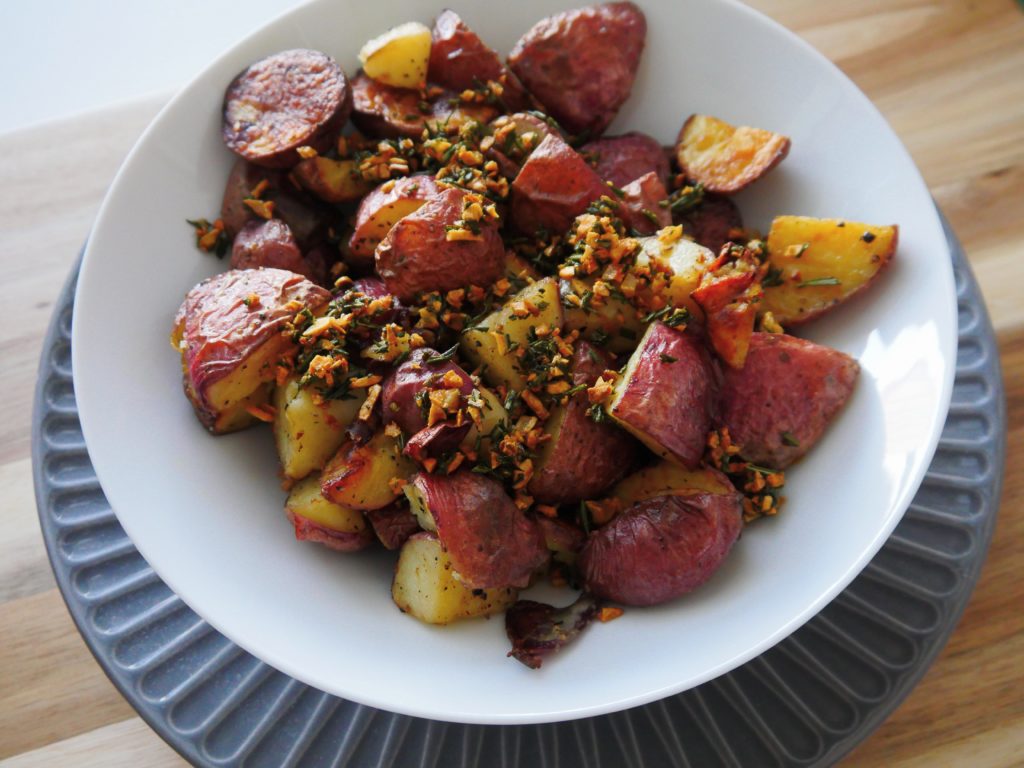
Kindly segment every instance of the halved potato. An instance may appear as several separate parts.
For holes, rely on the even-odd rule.
[[[729,194],[739,191],[760,178],[779,163],[789,153],[790,138],[766,130],[744,126],[737,127],[717,118],[706,115],[692,115],[684,124],[677,141],[676,156],[680,169],[690,179],[703,185],[706,190],[722,194]]]
[[[670,461],[660,461],[658,463],[640,470],[623,479],[611,489],[609,497],[620,501],[625,506],[648,499],[672,495],[686,495],[695,491],[704,491],[712,493],[734,493],[735,490],[728,478],[722,473],[707,467],[688,469]]]
[[[360,511],[333,503],[322,495],[320,477],[314,476],[298,482],[291,490],[285,504],[286,515],[295,528],[297,539],[315,541],[340,551],[353,551],[364,548],[372,542],[374,534],[369,524]]]
[[[431,47],[431,30],[419,22],[408,22],[395,27],[366,43],[359,52],[359,58],[367,75],[378,82],[395,87],[415,89],[425,88]]]
[[[340,203],[353,202],[360,199],[370,190],[371,186],[358,172],[356,160],[347,159],[334,159],[322,156],[316,156],[299,161],[293,170],[294,176],[303,187],[325,201],[332,203]]]
[[[346,428],[355,418],[365,398],[365,390],[353,390],[351,400],[328,400],[318,404],[314,402],[313,393],[309,388],[299,386],[298,377],[293,376],[275,390],[273,400],[275,410],[273,429],[283,472],[289,478],[298,479],[323,466],[346,439]]]
[[[338,504],[360,510],[378,509],[391,503],[401,495],[400,484],[391,481],[408,479],[416,469],[415,463],[403,455],[397,441],[379,431],[366,444],[358,445],[350,441],[345,442],[324,468],[321,478],[322,493],[330,500]]]
[[[450,558],[433,533],[421,532],[410,537],[401,548],[392,587],[392,597],[399,609],[426,623],[442,625],[458,620],[502,612],[516,601],[518,594],[516,589],[508,587],[485,589],[472,589],[456,579]]]
[[[506,301],[505,305],[487,317],[475,327],[464,332],[460,342],[462,353],[476,366],[486,366],[483,370],[483,377],[494,386],[504,385],[520,391],[526,387],[526,380],[519,368],[515,350],[528,344],[530,330],[545,324],[552,330],[561,329],[563,322],[563,313],[555,278],[548,277],[526,287]],[[529,310],[525,317],[516,316],[517,308],[526,306]]]
[[[779,216],[773,221],[767,242],[770,262],[777,284],[767,284],[759,308],[761,312],[771,311],[777,322],[787,325],[796,325],[814,318],[862,290],[890,263],[898,243],[898,229],[897,225],[877,226],[857,222],[796,216]]]

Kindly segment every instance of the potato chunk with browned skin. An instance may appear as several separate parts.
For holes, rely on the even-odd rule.
[[[717,118],[706,115],[693,115],[684,124],[677,141],[676,158],[682,172],[690,179],[703,185],[706,190],[722,194],[735,193],[751,184],[777,165],[788,153],[790,146],[789,138],[766,130],[744,126],[737,127]]]
[[[401,495],[402,482],[415,472],[415,463],[403,455],[397,441],[381,431],[377,433],[365,444],[358,445],[350,441],[344,443],[332,459],[325,466],[321,476],[322,493],[330,500],[338,504],[363,511],[377,509],[387,506]]]
[[[297,540],[318,542],[338,551],[354,551],[365,548],[374,540],[374,533],[361,512],[331,502],[322,495],[319,477],[313,476],[297,483],[290,492],[285,505],[286,518],[294,525]]]

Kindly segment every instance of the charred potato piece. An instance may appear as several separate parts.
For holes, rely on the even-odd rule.
[[[358,445],[351,441],[345,442],[325,466],[321,476],[321,485],[324,496],[337,504],[363,511],[386,507],[401,495],[401,483],[392,481],[403,481],[415,472],[415,464],[403,455],[397,441],[378,431],[366,444]]]
[[[489,286],[500,278],[504,271],[505,251],[496,221],[485,214],[478,220],[475,232],[465,227],[465,237],[457,237],[453,230],[463,218],[467,194],[461,189],[447,188],[412,213],[399,220],[376,248],[375,259],[377,272],[391,292],[401,300],[411,300],[421,291],[446,291],[470,285]]]
[[[653,171],[665,186],[669,181],[669,163],[664,150],[659,142],[647,134],[632,132],[620,136],[602,138],[583,144],[579,149],[580,154],[592,164],[600,177],[618,187],[621,187]]]
[[[257,220],[247,222],[236,236],[232,245],[230,264],[231,269],[253,269],[263,267],[281,269],[299,274],[318,284],[326,282],[327,268],[320,250],[313,250],[305,255],[301,252],[289,227],[279,219]]]
[[[254,421],[251,409],[267,403],[280,360],[294,352],[294,344],[283,328],[301,308],[306,307],[315,312],[330,299],[329,293],[297,274],[277,269],[229,270],[200,283],[189,291],[175,318],[171,343],[181,354],[185,392],[202,424],[215,435],[240,429]]]
[[[606,403],[606,410],[615,422],[639,439],[658,456],[671,459],[689,468],[695,468],[701,459],[707,434],[711,426],[717,392],[715,374],[705,350],[693,337],[656,321],[651,324],[615,386],[611,399]]]
[[[377,246],[400,219],[416,211],[430,199],[438,195],[441,191],[432,176],[421,174],[401,178],[377,187],[363,199],[356,214],[353,231],[349,243],[350,253],[362,263],[370,264]]]
[[[805,454],[818,440],[849,398],[859,372],[859,364],[846,354],[822,345],[783,334],[753,333],[745,365],[741,370],[729,369],[725,374],[721,397],[722,408],[721,421],[729,430],[733,443],[741,447],[741,455],[747,460],[770,468],[783,469]]]
[[[587,590],[598,596],[629,605],[655,605],[677,598],[706,582],[722,563],[738,537],[742,526],[740,495],[697,492],[691,494],[656,497],[635,503],[591,535],[579,556],[578,562]]]
[[[352,95],[345,74],[332,58],[318,51],[297,49],[274,54],[251,65],[234,79],[227,89],[223,107],[222,136],[228,148],[250,162],[274,168],[290,168],[300,161],[298,149],[307,145],[321,152],[327,149],[348,118],[352,104]]]
[[[653,465],[646,467],[628,476],[615,485],[610,492],[610,498],[615,499],[625,506],[652,498],[676,495],[686,495],[695,491],[723,494],[732,494],[736,491],[726,475],[710,467],[700,467],[696,469],[688,469],[670,461],[661,461]]]
[[[299,379],[293,375],[284,384],[277,387],[273,396],[274,414],[273,429],[283,473],[287,477],[298,480],[323,467],[345,440],[347,426],[354,421],[365,398],[365,390],[355,390],[350,400],[327,400],[317,403],[310,388],[299,386]]]
[[[522,233],[533,234],[541,230],[551,233],[562,233],[572,225],[575,217],[585,212],[590,203],[610,193],[610,189],[580,155],[552,132],[546,136],[540,144],[529,156],[511,185],[511,219]]]
[[[354,551],[365,548],[373,541],[374,535],[361,512],[332,503],[322,495],[319,477],[315,476],[301,481],[291,489],[285,505],[286,517],[294,526],[297,539],[320,543],[338,551]]]
[[[367,42],[359,52],[359,59],[367,76],[384,85],[410,89],[420,89],[426,87],[428,64],[431,57],[431,31],[424,25],[418,22],[406,22]]]
[[[777,321],[785,325],[796,325],[811,320],[863,290],[874,281],[892,259],[898,243],[898,226],[876,226],[857,222],[794,216],[780,216],[774,220],[767,240],[769,260],[776,281],[765,287],[763,300],[759,306],[761,312],[771,312]]]
[[[525,374],[520,371],[514,352],[516,348],[525,348],[529,343],[531,329],[544,325],[553,330],[562,328],[563,318],[556,279],[549,277],[528,286],[506,301],[505,305],[487,317],[473,328],[463,332],[460,342],[462,353],[475,366],[483,368],[482,376],[494,386],[506,386],[518,391],[526,388]]]
[[[643,12],[631,2],[615,2],[562,12],[541,20],[519,40],[509,56],[508,65],[525,86],[566,129],[573,133],[590,132],[597,136],[608,126],[630,94],[645,43],[646,21]]]
[[[690,179],[703,185],[707,191],[722,194],[732,194],[748,186],[776,166],[788,153],[790,146],[789,138],[766,130],[744,126],[737,127],[717,118],[705,115],[692,115],[684,124],[677,141],[676,158],[682,172]]]
[[[469,587],[485,589],[510,586],[521,587],[527,585],[533,573],[549,559],[541,531],[534,521],[521,513],[498,480],[467,470],[461,470],[451,475],[417,473],[406,487],[405,491],[414,512],[426,530],[435,530],[461,582]]]
[[[490,589],[471,588],[455,577],[451,558],[434,534],[422,532],[413,535],[402,545],[392,586],[392,597],[399,609],[428,624],[443,625],[459,620],[503,612],[517,600],[518,591],[509,587],[498,587]]]
[[[320,155],[299,161],[292,172],[294,177],[306,189],[324,201],[334,204],[354,202],[360,199],[370,191],[371,185],[358,173],[356,161],[349,159],[334,159]]]

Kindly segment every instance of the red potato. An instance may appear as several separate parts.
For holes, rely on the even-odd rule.
[[[620,205],[623,210],[622,217],[627,224],[642,235],[650,235],[662,228],[671,225],[671,213],[664,204],[669,195],[663,183],[654,172],[650,172],[628,184],[622,190],[623,194],[620,200]]]
[[[483,589],[510,586],[522,587],[528,584],[532,574],[548,560],[549,556],[540,527],[518,509],[499,482],[489,477],[464,470],[451,475],[416,474],[405,489],[416,512],[417,507],[433,520],[437,535],[448,554],[462,583],[470,587]]]
[[[322,496],[319,477],[313,476],[299,482],[293,486],[286,501],[285,508],[286,517],[293,526],[297,540],[320,543],[337,551],[355,551],[369,546],[373,540],[373,533],[365,518],[359,511],[340,506]]]
[[[546,546],[552,554],[553,559],[568,563],[574,563],[577,555],[586,542],[586,534],[579,526],[561,519],[538,516],[536,521],[543,534]]]
[[[327,270],[322,253],[315,249],[305,256],[301,252],[289,227],[279,219],[249,221],[239,232],[233,241],[230,263],[231,269],[252,269],[263,267],[282,269],[299,274],[318,284],[323,284],[327,277]]]
[[[286,517],[293,526],[297,540],[322,544],[331,549],[342,552],[358,551],[367,547],[373,540],[372,531],[369,538],[363,533],[352,533],[335,531],[320,525],[291,511],[286,509]]]
[[[323,152],[327,149],[348,118],[352,107],[352,95],[345,74],[332,58],[318,51],[297,49],[275,54],[252,64],[235,78],[229,86],[224,98],[222,136],[227,147],[250,162],[273,168],[290,168],[299,162],[298,148],[308,146]]]
[[[703,310],[705,327],[712,346],[720,359],[732,368],[743,368],[756,318],[755,296],[749,295],[758,271],[752,269],[721,275],[705,275],[700,284],[690,295]]]
[[[546,111],[572,133],[588,131],[597,136],[608,126],[630,94],[644,46],[646,33],[646,20],[641,10],[631,2],[617,2],[586,7],[559,13],[538,22],[519,40],[509,56],[509,67],[532,94],[546,107]]]
[[[398,220],[414,212],[430,199],[440,194],[441,189],[432,176],[424,173],[400,178],[377,187],[362,200],[356,214],[349,246],[350,253],[361,263],[371,264],[377,246]]]
[[[185,392],[202,424],[213,433],[221,433],[239,429],[254,421],[246,406],[258,406],[267,403],[279,360],[293,351],[294,343],[281,331],[302,307],[315,311],[329,300],[329,293],[297,274],[277,269],[250,270],[232,270],[203,281],[189,291],[175,318],[171,343],[181,354]]]
[[[550,504],[566,504],[597,498],[630,470],[639,452],[637,443],[631,436],[613,424],[605,422],[597,423],[587,416],[589,403],[585,391],[576,394],[566,405],[555,407],[545,429],[552,437],[540,449],[534,473],[527,490],[539,502]],[[614,365],[610,357],[582,340],[577,345],[573,360],[573,385],[592,385],[604,370]]]
[[[549,134],[527,159],[511,187],[511,218],[519,230],[530,235],[542,229],[552,233],[562,233],[571,226],[576,216],[584,212],[590,203],[604,195],[610,195],[611,191],[584,159],[555,134]]]
[[[511,179],[515,179],[526,159],[548,134],[553,133],[563,138],[557,128],[550,122],[534,114],[520,112],[508,115],[501,115],[490,123],[495,141],[494,145],[487,151],[487,155],[498,163],[502,174]]]
[[[657,497],[636,503],[591,535],[579,556],[578,562],[587,590],[600,597],[629,605],[647,606],[668,602],[696,588],[708,580],[722,563],[739,536],[742,526],[740,496],[736,494],[697,493]]]
[[[388,550],[398,550],[408,538],[420,530],[419,523],[406,505],[397,504],[379,509],[369,510],[364,513],[380,543]]]
[[[603,180],[610,181],[616,186],[621,187],[653,171],[665,186],[669,182],[669,162],[664,149],[658,141],[646,134],[633,132],[618,136],[603,138],[588,142],[579,147],[579,152],[584,158],[593,163],[595,170]]]
[[[470,29],[453,10],[444,10],[437,18],[433,27],[428,72],[428,80],[456,92],[475,88],[490,81],[498,82],[504,88],[500,98],[507,112],[530,107],[530,99],[519,80],[504,65],[495,51],[486,45],[475,32]]]
[[[489,286],[501,277],[504,271],[505,251],[496,220],[486,218],[480,221],[479,234],[475,239],[452,239],[449,231],[462,217],[465,192],[456,188],[447,188],[414,212],[398,220],[375,250],[376,271],[392,293],[403,301],[411,300],[421,291],[446,291],[470,285]]]
[[[416,401],[416,395],[431,383],[438,381],[448,372],[454,372],[463,380],[459,390],[463,395],[469,395],[475,386],[469,375],[456,363],[450,360],[436,363],[428,362],[432,357],[436,357],[438,353],[432,349],[422,348],[413,351],[406,360],[393,371],[383,384],[381,398],[384,423],[395,422],[408,435],[416,433],[427,426],[425,415]]]
[[[729,198],[706,193],[702,202],[694,209],[679,217],[677,222],[683,226],[685,235],[713,252],[718,254],[725,243],[731,240],[730,233],[734,230],[740,230],[743,225],[741,214],[734,202]]]
[[[657,322],[650,326],[631,357],[606,406],[607,413],[621,426],[639,439],[658,456],[671,459],[689,468],[695,468],[701,460],[707,434],[712,424],[718,388],[716,374],[706,350],[693,336]]]
[[[422,463],[428,459],[439,459],[445,454],[456,450],[468,434],[472,425],[469,421],[460,425],[451,424],[446,422],[440,422],[432,426],[424,427],[409,438],[404,449],[404,454],[416,461]]]
[[[680,169],[689,179],[700,183],[709,191],[721,194],[730,194],[740,191],[770,171],[786,157],[791,146],[790,138],[766,130],[747,126],[737,127],[715,117],[700,114],[690,116],[683,125],[677,140],[676,159]]]
[[[577,637],[599,615],[600,603],[593,595],[584,593],[571,605],[561,608],[529,600],[517,600],[506,612],[506,633],[513,649],[508,654],[533,670],[540,668],[544,660],[553,653],[559,651]]]
[[[741,454],[747,461],[782,470],[804,455],[817,441],[850,396],[859,372],[857,361],[842,352],[809,341],[782,334],[753,333],[744,368],[726,371],[721,398],[722,408],[721,421],[729,430],[733,443],[741,446]]]

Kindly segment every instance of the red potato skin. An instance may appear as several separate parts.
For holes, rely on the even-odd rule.
[[[541,20],[519,40],[509,56],[508,64],[530,93],[546,107],[546,111],[572,133],[587,131],[598,136],[613,119],[630,94],[644,46],[646,33],[646,20],[641,10],[631,2],[616,2],[563,12]]]
[[[632,181],[650,172],[654,172],[664,185],[668,185],[670,168],[669,161],[664,149],[658,141],[646,134],[635,132],[631,132],[620,136],[602,138],[583,144],[579,149],[580,154],[594,164],[595,170],[603,180],[610,181],[617,187],[623,187]]]
[[[432,40],[428,70],[428,80],[452,91],[460,92],[490,81],[498,82],[503,86],[502,101],[507,111],[516,111],[531,107],[529,96],[518,79],[504,65],[495,51],[486,45],[474,31],[470,29],[453,10],[444,10],[436,19],[432,32]]]
[[[342,552],[351,552],[363,549],[370,545],[374,539],[373,531],[368,528],[359,533],[335,531],[320,525],[291,511],[286,509],[286,517],[294,527],[296,539],[300,541],[307,541],[322,544],[334,550]]]
[[[297,311],[292,302],[311,308],[319,307],[330,299],[329,293],[300,275],[277,269],[231,270],[203,281],[189,291],[175,318],[175,327],[180,329],[184,347],[182,354],[185,392],[205,426],[212,428],[215,408],[206,398],[211,386],[234,371],[243,361],[281,330]],[[251,296],[256,296],[259,302],[251,302]]]
[[[384,547],[389,550],[398,550],[406,540],[420,529],[419,525],[415,517],[407,506],[396,504],[382,509],[365,511],[364,515],[370,523],[377,538]]]
[[[581,528],[574,524],[558,518],[550,518],[543,516],[537,516],[536,521],[542,532],[547,546],[552,552],[564,552],[574,554],[578,554],[586,542],[587,536]]]
[[[566,413],[560,429],[551,438],[554,443],[548,458],[533,476],[527,490],[539,502],[549,504],[567,504],[597,498],[630,470],[639,454],[639,444],[633,437],[615,425],[607,422],[597,423],[587,416],[589,404],[585,391],[575,395],[566,406]],[[573,359],[574,369],[573,385],[592,385],[604,370],[613,366],[613,361],[602,351],[584,341],[578,343]]]
[[[756,317],[756,306],[743,298],[744,294],[754,282],[757,272],[753,270],[714,277],[704,281],[690,295],[704,312],[705,318],[704,322],[708,338],[719,359],[732,368],[742,368],[749,348],[749,341],[754,329]]]
[[[490,123],[490,127],[496,132],[509,121],[515,125],[514,133],[519,137],[531,132],[537,135],[534,147],[538,146],[549,133],[558,133],[555,128],[543,119],[528,113],[519,112],[500,116]],[[501,173],[510,179],[515,180],[526,157],[520,157],[516,149],[497,141],[487,152],[488,157],[494,159],[499,165]],[[517,150],[521,154],[523,150]]]
[[[576,216],[584,212],[590,203],[604,195],[610,195],[611,191],[584,159],[558,136],[549,133],[527,159],[511,186],[511,217],[517,228],[524,233],[532,234],[542,229],[552,233],[562,233],[571,226]]]
[[[610,523],[591,534],[579,557],[578,562],[587,590],[600,597],[628,605],[647,606],[667,602],[695,589],[707,581],[722,563],[740,534],[743,521],[739,494],[700,493],[657,497],[636,503],[615,517]]]
[[[726,197],[710,194],[706,194],[701,204],[691,211],[679,217],[676,223],[682,224],[685,235],[718,255],[725,243],[730,241],[730,231],[742,229],[743,223],[741,213],[734,202]]]
[[[393,185],[382,185],[375,188],[363,198],[354,219],[353,232],[349,241],[349,248],[352,255],[368,262],[372,260],[377,246],[380,240],[372,234],[372,220],[383,209],[394,205],[400,201],[426,201],[440,194],[441,190],[432,176],[424,174],[398,178]]]
[[[323,53],[306,49],[295,49],[275,54],[252,64],[235,78],[226,91],[223,108],[222,137],[228,148],[250,162],[273,168],[290,168],[299,162],[298,147],[309,146],[324,152],[347,120],[352,109],[352,94],[345,74],[333,59]]]
[[[461,218],[465,192],[455,188],[447,188],[416,211],[398,221],[375,250],[376,272],[395,296],[404,301],[412,300],[421,291],[446,291],[470,285],[489,286],[499,279],[504,272],[505,252],[497,222],[490,218],[480,223],[481,239],[448,242],[446,227],[452,226]]]
[[[457,449],[469,432],[471,424],[467,423],[460,425],[451,424],[446,422],[440,422],[429,427],[424,427],[409,438],[403,451],[405,455],[420,463],[430,458],[438,458]]]
[[[753,333],[744,368],[726,371],[722,392],[722,424],[728,427],[733,443],[741,446],[741,453],[745,459],[772,468],[783,469],[804,455],[817,441],[850,396],[859,372],[858,362],[842,352],[805,340],[782,334]],[[794,438],[798,445],[786,445],[783,432]]]
[[[249,221],[239,232],[233,241],[230,263],[231,269],[253,269],[261,267],[284,269],[301,275],[318,284],[326,282],[327,271],[322,252],[315,250],[304,256],[300,250],[288,225],[278,219]]]
[[[671,225],[671,214],[668,208],[661,205],[668,197],[668,193],[664,185],[655,172],[650,172],[621,188],[623,193],[620,203],[623,209],[623,218],[631,228],[643,235],[653,234],[663,227]]]
[[[519,510],[497,480],[464,469],[451,475],[435,475],[420,472],[410,481],[423,495],[437,527],[437,534],[462,582],[471,588],[488,588],[509,586],[524,587],[528,584],[532,573],[546,563],[549,557],[542,533],[535,521],[527,517]]]
[[[457,363],[450,361],[433,364],[424,361],[437,354],[433,349],[415,349],[406,360],[393,371],[383,384],[381,395],[382,411],[384,423],[395,422],[408,436],[419,432],[427,426],[425,418],[415,400],[416,394],[426,387],[428,380],[439,378],[451,370],[461,377],[462,381],[459,391],[464,395],[468,395],[475,389],[472,379]]]
[[[651,437],[667,450],[668,457],[688,468],[696,468],[701,460],[707,435],[713,422],[718,391],[716,371],[705,348],[693,335],[681,332],[661,323],[656,323],[655,327],[633,354],[641,356],[620,400],[614,407],[612,415]]]

